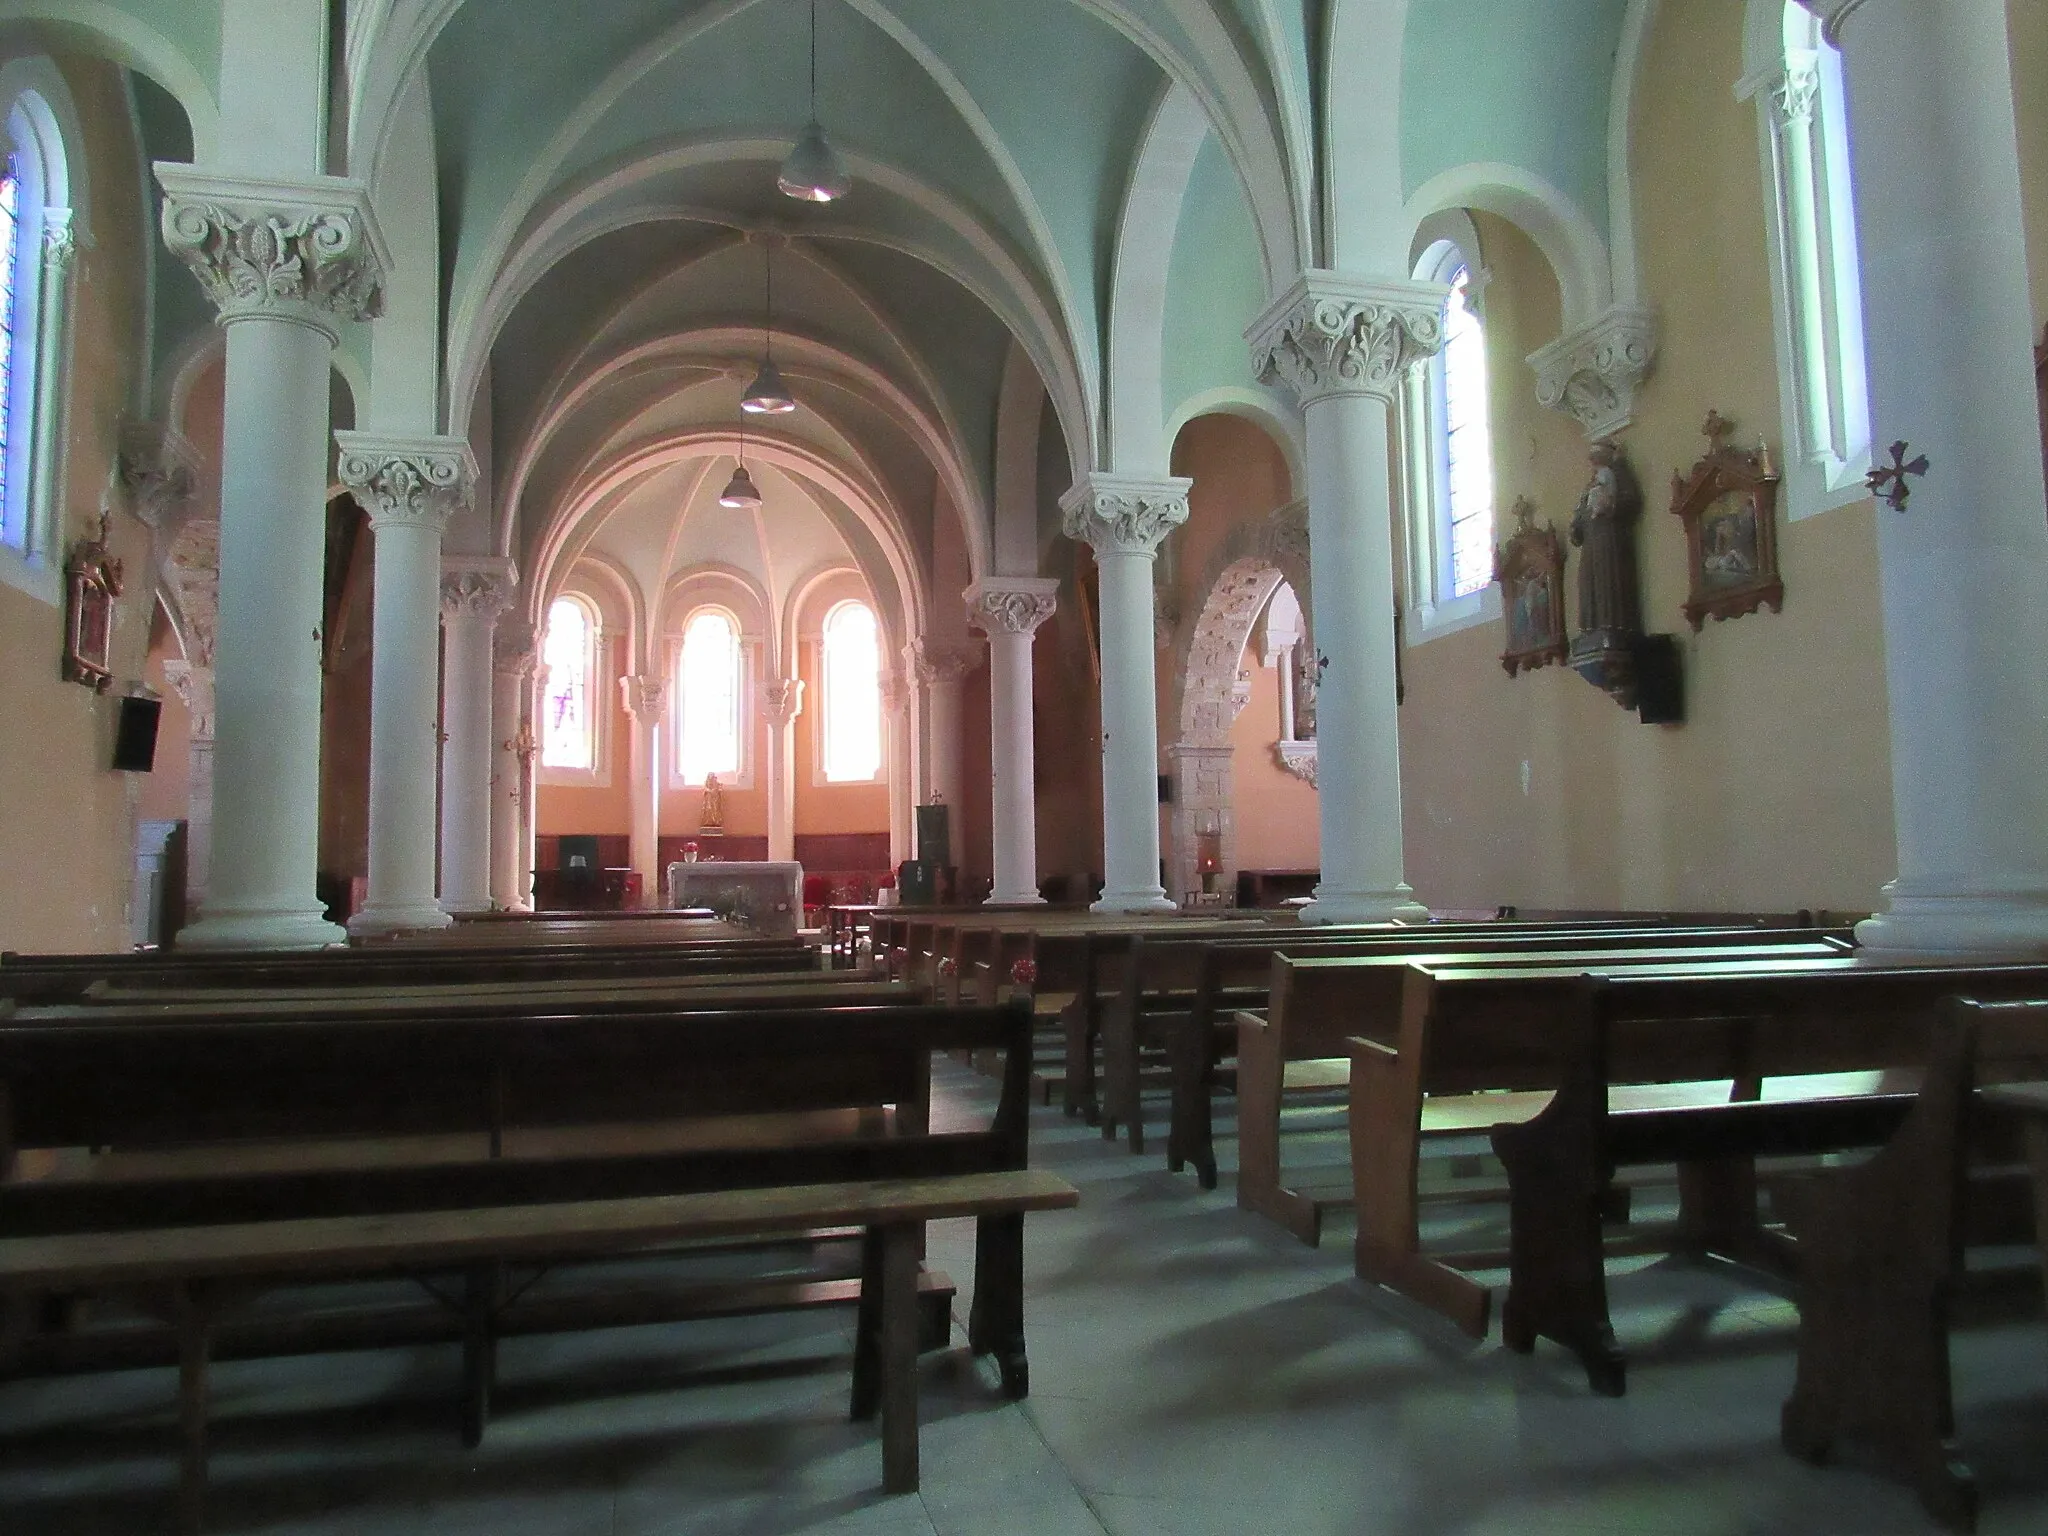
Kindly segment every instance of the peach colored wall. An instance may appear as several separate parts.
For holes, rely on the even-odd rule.
[[[1279,673],[1275,668],[1258,665],[1254,654],[1250,660],[1251,696],[1232,728],[1235,827],[1238,867],[1245,869],[1282,870],[1319,868],[1319,803],[1316,789],[1278,766],[1273,747],[1278,738],[1280,711]]]
[[[1687,592],[1682,527],[1668,512],[1670,479],[1704,449],[1698,426],[1711,406],[1778,448],[1779,420],[1756,109],[1731,94],[1741,70],[1741,7],[1718,0],[1678,0],[1663,7],[1650,46],[1635,164],[1645,285],[1662,321],[1662,353],[1624,442],[1646,493],[1640,543],[1646,628],[1679,634],[1688,698],[1684,726],[1649,727],[1558,666],[1510,681],[1496,662],[1502,639],[1497,622],[1409,647],[1405,660],[1407,699],[1401,713],[1408,878],[1432,906],[1491,905],[1870,909],[1895,868],[1874,526],[1869,502],[1779,527],[1786,612],[1755,614],[1690,634],[1678,610]],[[1496,275],[1486,294],[1500,509],[1524,492],[1563,531],[1587,476],[1570,424],[1538,408],[1524,357],[1557,331],[1556,283],[1532,243],[1498,220],[1480,220],[1485,259]]]
[[[9,586],[0,586],[0,785],[0,871],[0,950],[103,950],[125,948],[139,779],[110,769],[117,700],[60,678],[64,612]],[[95,524],[116,452],[118,423],[135,389],[144,305],[144,252],[154,233],[140,199],[141,173],[118,69],[98,61],[60,54],[56,58],[78,108],[84,142],[70,147],[83,157],[93,191],[90,241],[80,240],[74,260],[67,401],[69,433],[59,514],[66,546]],[[151,620],[150,531],[123,510],[111,519],[111,544],[128,577],[112,628],[110,660],[117,687],[143,674]]]

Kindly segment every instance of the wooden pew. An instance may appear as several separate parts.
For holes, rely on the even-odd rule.
[[[1516,974],[1523,968],[1541,966],[1543,974],[1569,980],[1593,965],[1670,964],[1711,949],[1725,963],[1803,960],[1812,964],[1848,963],[1843,948],[1827,938],[1757,943],[1746,929],[1728,933],[1707,932],[1675,945],[1650,944],[1642,935],[1618,936],[1608,943],[1584,934],[1530,945],[1508,940],[1467,944],[1433,953],[1408,950],[1345,958],[1277,959],[1268,1015],[1238,1014],[1237,1110],[1239,1206],[1270,1217],[1309,1243],[1319,1242],[1323,1213],[1354,1202],[1357,1137],[1353,1129],[1353,1167],[1288,1173],[1282,1165],[1281,1110],[1286,1093],[1308,1089],[1342,1092],[1354,1081],[1350,1037],[1363,1034],[1391,1042],[1404,1028],[1404,971],[1412,965]],[[1455,1120],[1443,1124],[1444,1135],[1482,1129]],[[1415,1118],[1395,1135],[1415,1140]]]
[[[1774,932],[1728,925],[1682,928],[1617,926],[1604,922],[1533,924],[1487,922],[1414,925],[1275,926],[1256,931],[1228,930],[1198,941],[1150,934],[1132,942],[1115,997],[1101,1009],[1104,1138],[1125,1126],[1134,1152],[1143,1151],[1143,1128],[1138,1095],[1139,1021],[1168,1049],[1172,1094],[1167,1160],[1174,1172],[1193,1161],[1204,1188],[1216,1187],[1211,1108],[1218,1068],[1236,1052],[1235,1012],[1267,1007],[1273,957],[1405,955],[1457,945],[1474,955],[1562,942],[1597,948],[1819,942],[1824,936],[1812,930]],[[1309,1086],[1310,1072],[1298,1071],[1297,1086]]]
[[[1575,963],[1500,969],[1415,967],[1402,978],[1398,1035],[1353,1043],[1350,1131],[1358,1218],[1356,1272],[1438,1310],[1475,1337],[1486,1333],[1491,1293],[1463,1270],[1496,1262],[1496,1256],[1431,1255],[1422,1251],[1417,1224],[1417,1170],[1423,1121],[1435,1104],[1505,1122],[1538,1115],[1564,1077],[1574,1042],[1583,1039],[1581,976],[1613,964],[1610,958],[1583,957]],[[2042,990],[2047,972],[2030,966],[1914,968],[1880,964],[1867,958],[1738,960],[1723,958],[1600,972],[1613,987],[1609,1063],[1627,1089],[1623,1098],[1632,1109],[1679,1109],[1727,1101],[1737,1082],[1838,1073],[1874,1073],[1924,1061],[1927,1017],[1946,992],[1984,988],[1995,996]],[[1746,1073],[1681,1072],[1656,1050],[1672,1021],[1702,1018],[1758,1020],[1743,1036],[1753,1053]],[[1681,1194],[1694,1205],[1683,1218],[1697,1245],[1737,1240],[1753,1258],[1759,1249],[1744,1186],[1681,1181]],[[1813,999],[1810,1019],[1793,1012],[1793,999]]]
[[[877,1104],[918,1106],[934,1049],[1000,1050],[1006,1059],[1001,1104],[986,1131],[929,1133],[917,1112],[894,1116],[888,1134],[691,1148],[630,1156],[522,1157],[417,1166],[235,1171],[230,1161],[184,1174],[0,1184],[0,1311],[19,1321],[36,1295],[104,1286],[156,1287],[172,1299],[182,1348],[183,1529],[198,1529],[205,1472],[205,1390],[211,1336],[230,1295],[271,1282],[438,1268],[466,1274],[465,1432],[480,1435],[488,1399],[494,1266],[698,1238],[858,1223],[869,1231],[855,1365],[855,1415],[882,1411],[885,1486],[894,1493],[916,1488],[914,1280],[921,1222],[946,1215],[979,1218],[973,1348],[996,1355],[1013,1396],[1029,1389],[1022,1330],[1022,1214],[1074,1203],[1071,1185],[1027,1168],[1028,1013],[1008,1009],[867,1008],[516,1020],[388,1018],[317,1027],[300,1022],[14,1024],[0,1033],[0,1124],[12,1128],[5,1148],[97,1144],[117,1135],[132,1144],[487,1129],[503,1114],[543,1124],[630,1112],[683,1116],[789,1116]],[[398,1092],[388,1070],[395,1059],[408,1065]]]

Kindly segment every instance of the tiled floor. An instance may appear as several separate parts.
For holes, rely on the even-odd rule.
[[[1210,1196],[1049,1111],[1038,1112],[1040,1159],[1082,1185],[1081,1210],[1033,1220],[1027,1241],[1033,1396],[1009,1406],[960,1349],[926,1358],[921,1494],[884,1499],[873,1432],[844,1421],[848,1336],[844,1318],[766,1319],[508,1342],[501,1394],[485,1448],[465,1453],[452,1432],[453,1351],[440,1349],[226,1365],[218,1372],[212,1530],[273,1536],[615,1536],[1028,1533],[1032,1536],[1385,1533],[1389,1536],[1734,1536],[1738,1533],[1902,1533],[1934,1530],[1911,1496],[1864,1465],[1812,1471],[1777,1450],[1776,1413],[1790,1382],[1794,1314],[1786,1302],[1728,1276],[1650,1263],[1614,1281],[1618,1329],[1634,1360],[1626,1399],[1599,1400],[1555,1350],[1524,1360],[1465,1340],[1351,1277],[1345,1223],[1315,1252],[1233,1209],[1228,1188]],[[0,1385],[0,1536],[124,1536],[168,1530],[174,1460],[168,1371]],[[1981,1476],[1986,1536],[2048,1531],[2048,1326],[2025,1317],[1962,1331],[1956,1344],[1960,1440]],[[970,1229],[935,1228],[932,1257],[965,1285],[972,1274]]]

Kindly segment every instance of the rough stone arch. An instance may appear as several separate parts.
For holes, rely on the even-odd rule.
[[[1229,732],[1249,697],[1249,682],[1241,674],[1240,662],[1257,615],[1284,580],[1293,587],[1306,615],[1310,604],[1308,550],[1304,507],[1298,502],[1231,531],[1203,571],[1201,606],[1179,628],[1175,645],[1176,739],[1165,749],[1175,775],[1169,858],[1175,893],[1198,890],[1197,827],[1208,814],[1214,813],[1220,837],[1220,878],[1225,890],[1233,888],[1238,865],[1234,825],[1234,772]]]

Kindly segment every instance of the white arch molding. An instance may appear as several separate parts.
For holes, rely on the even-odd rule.
[[[1603,314],[1613,302],[1613,287],[1608,247],[1589,217],[1565,193],[1531,171],[1501,162],[1472,162],[1440,172],[1417,188],[1404,207],[1401,246],[1404,257],[1422,223],[1436,213],[1454,209],[1479,209],[1496,214],[1519,227],[1541,250],[1559,282],[1562,310],[1562,330],[1567,334]]]

